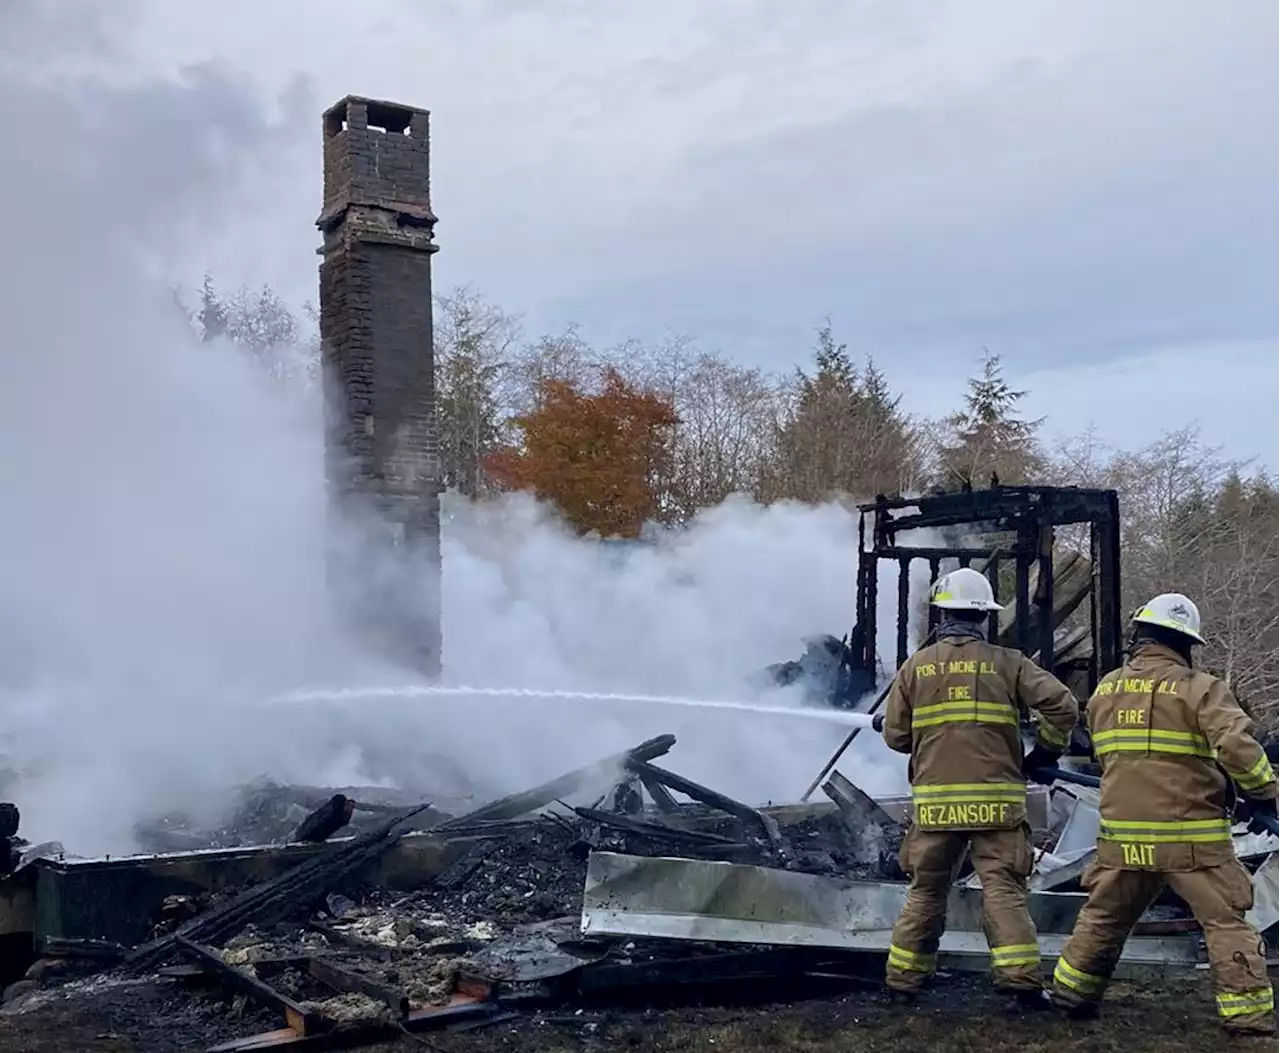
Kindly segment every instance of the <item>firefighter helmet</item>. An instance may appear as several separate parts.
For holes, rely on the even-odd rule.
[[[1135,624],[1147,624],[1161,627],[1184,634],[1199,644],[1206,643],[1201,634],[1201,624],[1199,611],[1194,602],[1184,595],[1177,593],[1165,593],[1154,597],[1135,612],[1132,619]]]
[[[986,577],[971,568],[960,568],[944,575],[934,584],[929,602],[938,608],[950,610],[998,611],[1004,609],[995,600],[992,588]]]

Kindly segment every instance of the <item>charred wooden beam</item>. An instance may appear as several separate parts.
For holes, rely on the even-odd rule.
[[[348,933],[337,927],[313,919],[307,922],[307,928],[323,936],[331,943],[357,951],[380,960],[389,961],[396,955],[396,950],[376,942]]]
[[[332,1029],[333,1023],[321,1015],[313,1012],[254,976],[226,962],[213,949],[178,935],[173,942],[232,989],[265,1005],[281,1010],[288,1027],[301,1036],[320,1034]]]
[[[312,977],[329,987],[341,993],[357,993],[365,995],[387,1006],[396,1019],[407,1019],[410,1007],[409,999],[405,993],[354,971],[342,968],[330,960],[313,957],[308,961],[307,970]]]
[[[752,807],[677,774],[655,766],[644,760],[630,760],[627,766],[639,775],[650,779],[708,806],[734,816],[745,823],[759,827],[770,842],[778,849],[783,844],[777,824],[772,818]]]
[[[269,924],[281,920],[294,911],[306,909],[341,880],[383,854],[404,831],[404,824],[429,806],[423,804],[391,818],[372,830],[337,846],[330,852],[301,864],[283,875],[250,888],[229,901],[186,922],[172,933],[135,948],[126,959],[133,970],[155,967],[183,941],[212,941],[228,937],[252,922]]]
[[[682,829],[655,822],[637,819],[616,813],[602,811],[592,808],[574,807],[575,813],[589,821],[655,840],[688,846],[711,847],[727,847],[737,844],[730,838],[706,832]]]
[[[833,771],[829,779],[823,786],[823,790],[839,808],[848,826],[855,832],[860,832],[868,823],[887,829],[896,829],[900,827],[878,803],[837,771]]]
[[[675,743],[675,735],[666,734],[649,740],[623,753],[612,756],[526,791],[499,799],[468,813],[434,827],[434,831],[451,832],[468,824],[514,818],[544,807],[558,799],[569,795],[594,781],[615,775],[618,769],[627,766],[631,761],[645,762],[666,754]]]
[[[640,776],[641,783],[647,793],[661,813],[670,815],[679,813],[680,807],[678,803],[667,788],[660,783],[644,776]]]
[[[430,885],[435,888],[450,889],[457,887],[468,879],[501,844],[497,839],[477,843],[431,881]]]

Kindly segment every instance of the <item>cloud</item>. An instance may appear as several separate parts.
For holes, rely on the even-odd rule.
[[[1045,0],[973,4],[810,1],[787,6],[750,1],[585,4],[569,0],[421,5],[371,0],[353,23],[340,3],[179,5],[144,0],[133,38],[134,69],[172,68],[216,55],[237,62],[269,95],[303,69],[325,102],[351,91],[400,99],[432,108],[436,209],[441,217],[436,278],[443,285],[472,283],[540,328],[578,321],[588,336],[609,340],[679,329],[754,362],[788,368],[814,322],[830,311],[849,344],[925,368],[940,356],[965,358],[987,344],[1026,371],[1156,354],[1165,347],[1276,340],[1277,268],[1276,6],[1259,0],[1210,8],[1185,0],[1150,0],[1109,7]],[[302,120],[306,148],[280,154],[268,195],[280,214],[244,225],[210,252],[230,280],[269,278],[296,299],[313,295],[310,215],[319,193],[317,116]],[[246,40],[246,19],[263,30]]]

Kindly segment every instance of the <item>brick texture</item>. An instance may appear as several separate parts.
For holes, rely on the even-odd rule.
[[[317,222],[324,238],[320,271],[320,314],[327,425],[326,465],[335,530],[329,577],[339,606],[385,655],[433,677],[440,671],[439,446],[435,412],[431,273],[434,219],[430,204],[428,113],[391,103],[347,97],[324,115],[324,208]]]

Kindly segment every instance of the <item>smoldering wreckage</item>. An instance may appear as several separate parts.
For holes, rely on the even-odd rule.
[[[555,1010],[574,1016],[587,1005],[644,1003],[667,992],[770,1002],[836,990],[853,999],[878,997],[893,924],[908,891],[896,855],[912,810],[909,797],[873,798],[864,793],[844,750],[876,718],[885,686],[910,652],[920,605],[911,582],[959,565],[983,570],[1008,607],[989,621],[987,636],[1050,668],[1081,700],[1122,660],[1118,506],[1113,491],[997,486],[906,501],[880,498],[860,510],[855,618],[849,634],[811,639],[802,658],[763,670],[761,683],[801,688],[810,704],[858,718],[843,745],[796,802],[757,807],[681,776],[674,735],[656,737],[540,786],[480,806],[372,787],[246,786],[215,823],[169,813],[138,825],[136,839],[148,855],[79,858],[56,842],[26,843],[17,806],[0,804],[0,969],[7,972],[1,1015],[14,1018],[119,992],[152,1029],[142,1048],[236,1051],[347,1047],[503,1024]],[[322,215],[321,331],[334,381],[328,433],[341,448],[327,460],[336,499],[378,488],[399,535],[438,553],[436,488],[395,490],[399,479],[431,478],[432,387],[417,372],[431,333],[418,308],[429,299],[433,235],[426,111],[349,96],[324,114],[325,204]],[[1055,960],[1085,899],[1078,881],[1093,854],[1100,822],[1088,734],[1080,725],[1051,784],[1028,786],[1028,816],[1038,846],[1029,900],[1044,962]],[[1150,906],[1125,946],[1115,977],[1195,973],[1206,960],[1202,936],[1184,906],[1167,892]],[[988,971],[980,891],[967,860],[956,873],[938,966],[952,973]],[[1255,886],[1251,920],[1276,955],[1278,840],[1240,821],[1232,836]],[[893,640],[877,639],[881,568],[898,569]],[[418,656],[438,628],[409,619],[407,655]],[[174,996],[146,1003],[140,992],[162,987]],[[948,539],[944,546],[912,544],[920,536]]]
[[[677,989],[737,997],[765,986],[770,1000],[822,991],[874,994],[907,885],[896,863],[911,808],[908,796],[872,799],[839,769],[844,750],[874,718],[884,694],[847,700],[830,685],[885,674],[871,666],[820,682],[818,703],[866,713],[800,801],[757,808],[679,775],[675,737],[666,734],[526,791],[469,810],[449,810],[386,788],[281,786],[265,780],[242,788],[226,818],[213,826],[166,814],[138,826],[137,839],[153,851],[140,857],[74,858],[58,844],[26,845],[18,835],[19,813],[2,807],[9,873],[0,881],[0,919],[39,958],[4,994],[5,1015],[144,980],[188,991],[190,999],[222,992],[229,1007],[254,1006],[256,1015],[227,1015],[224,1033],[208,1035],[205,1049],[236,1050],[354,1047],[408,1034],[486,1028],[550,1009],[634,1002]],[[845,663],[875,657],[876,565],[885,558],[900,564],[897,644],[901,655],[912,601],[908,572],[917,558],[937,567],[952,559],[983,566],[995,580],[1002,558],[1014,563],[1014,603],[992,623],[992,635],[1039,655],[1086,694],[1106,655],[1119,655],[1118,609],[1108,568],[1114,493],[1015,489],[923,499],[912,506],[882,500],[865,507],[856,632],[860,653],[846,645]],[[1030,909],[1050,964],[1064,943],[1085,897],[1077,883],[1093,853],[1099,827],[1087,742],[1078,742],[1052,784],[1028,786],[1029,820],[1036,835]],[[1126,945],[1116,977],[1168,976],[1204,968],[1204,939],[1187,909],[1168,892],[1149,908]],[[956,875],[939,965],[953,974],[989,968],[978,881],[966,863]],[[1274,834],[1250,832],[1246,821],[1235,826],[1235,850],[1254,876],[1252,921],[1275,964],[1280,856]],[[981,549],[909,549],[903,542],[917,525],[977,524],[1013,531]],[[1093,525],[1090,556],[1023,544],[1072,521]],[[1082,634],[1069,616],[1087,601],[1091,615]]]

